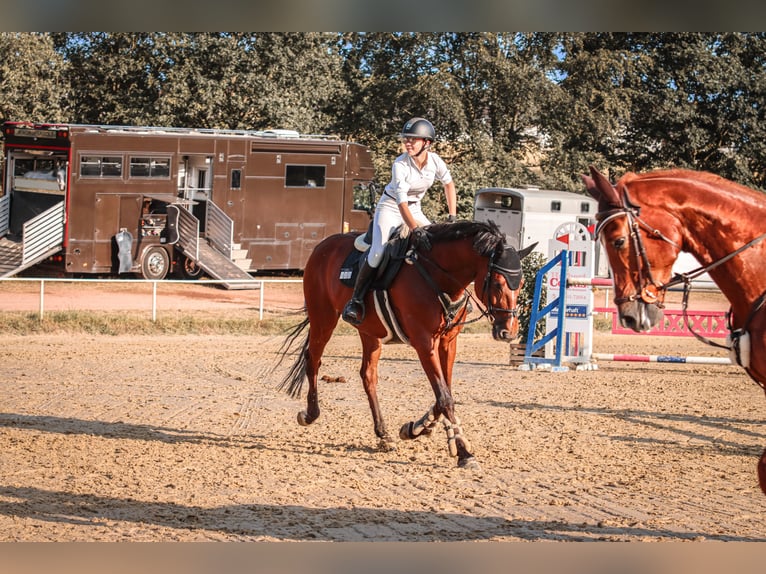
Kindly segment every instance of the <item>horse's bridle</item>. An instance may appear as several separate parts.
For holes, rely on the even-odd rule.
[[[513,318],[518,318],[518,311],[517,307],[510,309],[499,307],[493,305],[489,296],[489,290],[491,282],[491,277],[493,273],[497,273],[503,277],[511,290],[515,290],[519,288],[523,272],[522,268],[512,269],[504,265],[503,256],[510,247],[506,247],[501,251],[495,251],[489,261],[487,272],[484,282],[482,297],[486,296],[487,304],[486,314],[493,315],[497,312],[509,314]],[[499,252],[499,256],[500,262],[497,261]]]
[[[659,299],[659,293],[665,291],[673,285],[680,283],[675,277],[668,282],[663,284],[656,281],[653,276],[651,267],[641,234],[640,228],[644,229],[653,236],[666,242],[681,252],[681,247],[658,229],[654,228],[640,218],[640,208],[628,202],[628,205],[597,214],[596,216],[599,221],[594,233],[597,240],[606,224],[620,217],[626,217],[630,228],[631,244],[638,259],[638,283],[636,292],[629,296],[614,299],[617,305],[627,302],[631,302],[640,299],[648,304],[654,304],[661,308],[665,307]],[[644,277],[644,268],[646,275],[646,281]]]
[[[728,254],[705,266],[701,266],[686,273],[675,274],[667,283],[659,284],[655,281],[651,273],[651,266],[639,230],[642,227],[653,236],[667,242],[680,251],[681,247],[658,230],[649,225],[640,218],[640,208],[631,203],[625,190],[624,205],[596,214],[599,221],[594,234],[597,240],[606,223],[620,217],[627,217],[631,232],[632,245],[640,261],[638,273],[639,284],[643,285],[640,290],[628,297],[615,298],[615,305],[640,299],[648,304],[654,304],[661,308],[665,307],[658,299],[658,294],[682,283],[684,287],[682,303],[683,316],[688,330],[700,341],[715,347],[731,350],[732,347],[718,343],[697,333],[690,324],[687,312],[692,280],[728,261],[742,252],[766,239],[766,233],[760,235]],[[737,346],[739,337],[746,332],[750,322],[758,311],[766,305],[766,291],[753,304],[749,313],[741,327],[735,329],[731,322],[731,313],[728,313],[728,327],[733,345]],[[766,390],[766,386],[755,378],[746,367],[746,370],[757,384]],[[647,281],[643,282],[642,265],[646,267]]]
[[[638,278],[640,287],[634,295],[614,299],[616,304],[635,301],[639,299],[649,304],[656,304],[659,308],[663,307],[658,298],[659,293],[680,284],[685,284],[685,296],[692,280],[719,266],[749,248],[766,239],[766,233],[762,234],[730,253],[714,261],[710,264],[685,273],[675,274],[667,283],[657,283],[652,276],[650,264],[639,229],[643,228],[651,235],[668,243],[681,252],[681,247],[656,228],[652,227],[640,218],[640,207],[634,205],[627,199],[627,205],[595,214],[599,221],[594,234],[597,240],[601,232],[607,223],[619,217],[627,217],[630,231],[633,248],[640,261],[638,272]],[[647,281],[643,279],[642,267],[646,267]]]
[[[441,290],[419,260],[423,259],[438,269],[453,281],[452,275],[433,260],[411,248],[404,257],[406,262],[415,266],[427,282],[435,291],[442,306],[446,320],[445,331],[455,326],[453,322],[461,308],[468,303],[469,297],[476,302],[480,309],[480,317],[461,323],[466,324],[472,323],[497,312],[507,314],[515,318],[519,317],[517,307],[510,309],[493,305],[488,292],[492,274],[497,273],[503,276],[510,288],[514,284],[520,285],[523,271],[520,265],[518,269],[512,269],[504,265],[503,256],[508,248],[500,250],[495,250],[490,258],[482,292],[482,298],[486,295],[487,305],[485,309],[482,302],[470,293],[456,302],[452,302]],[[519,287],[512,287],[513,291]]]

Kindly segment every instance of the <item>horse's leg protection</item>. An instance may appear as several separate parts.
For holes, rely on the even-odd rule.
[[[434,409],[435,405],[432,405],[426,413],[420,419],[404,424],[400,430],[400,438],[404,440],[414,439],[424,434],[429,434],[438,421],[441,415],[437,416],[434,415]]]
[[[458,456],[457,441],[461,441],[466,451],[470,451],[470,444],[463,434],[460,424],[460,419],[455,415],[455,422],[453,425],[445,416],[442,422],[447,433],[448,445],[450,455],[454,457]]]

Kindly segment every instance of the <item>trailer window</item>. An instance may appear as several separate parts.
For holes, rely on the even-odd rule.
[[[587,202],[582,202],[581,205],[581,213],[589,213],[590,211],[590,204]]]
[[[551,211],[554,212],[560,212],[561,210],[561,202],[559,201],[551,201]]]
[[[82,156],[80,163],[80,175],[83,177],[122,177],[122,157],[112,156]]]
[[[286,165],[285,187],[325,187],[325,174],[326,166],[322,165]]]
[[[170,158],[140,157],[131,157],[130,162],[130,178],[155,178],[166,179],[170,177]]]
[[[231,174],[230,189],[241,189],[241,169],[231,169]]]

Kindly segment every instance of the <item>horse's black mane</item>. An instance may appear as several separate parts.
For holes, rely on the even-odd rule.
[[[491,256],[499,247],[504,248],[505,244],[505,236],[493,221],[485,222],[465,220],[459,220],[453,223],[438,223],[432,224],[427,227],[432,242],[444,242],[458,240],[474,236],[474,248],[481,256]]]

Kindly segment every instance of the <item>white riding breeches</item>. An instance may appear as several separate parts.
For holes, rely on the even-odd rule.
[[[381,264],[386,244],[392,233],[404,223],[400,210],[394,201],[388,200],[378,202],[376,209],[373,222],[373,233],[371,243],[367,257],[367,261],[370,267],[377,268]],[[409,209],[412,215],[419,225],[427,225],[431,223],[421,210],[421,204],[419,201],[408,204]]]

